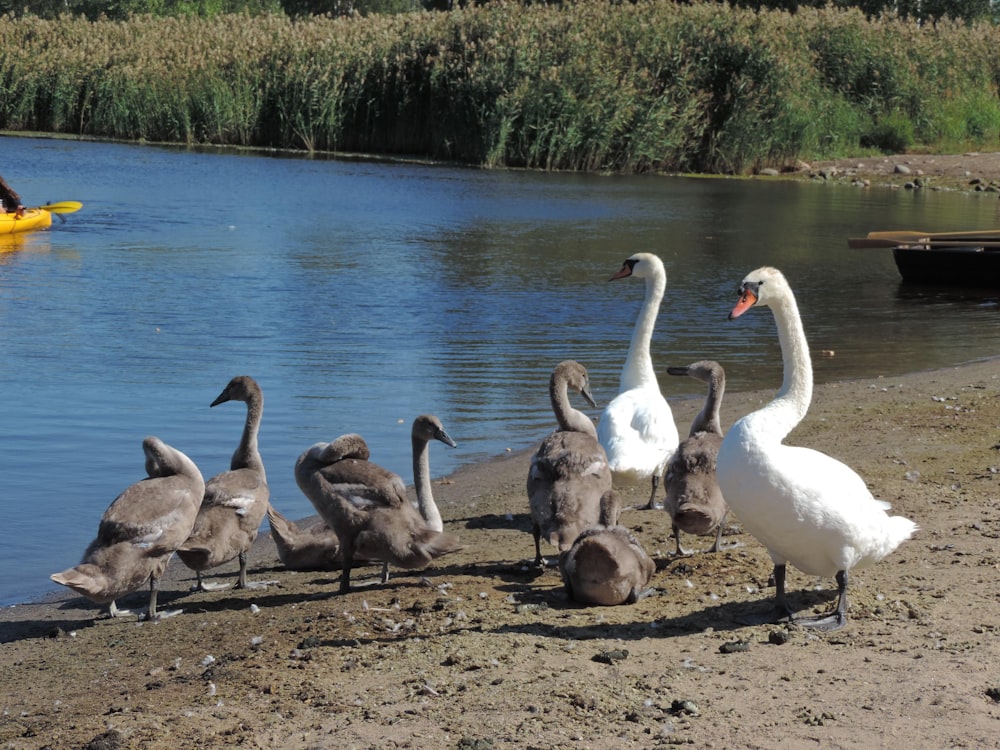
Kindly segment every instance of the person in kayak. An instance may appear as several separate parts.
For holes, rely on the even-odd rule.
[[[7,213],[14,213],[19,217],[24,215],[25,208],[19,195],[8,185],[4,179],[0,175],[0,202],[2,202],[3,208]]]

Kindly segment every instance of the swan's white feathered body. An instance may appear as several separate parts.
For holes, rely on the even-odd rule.
[[[775,565],[788,562],[807,574],[832,577],[839,571],[865,567],[884,558],[912,534],[916,525],[907,518],[887,515],[889,504],[874,498],[863,479],[848,466],[816,450],[780,444],[782,436],[768,435],[762,421],[770,415],[765,409],[736,422],[724,439],[717,470],[724,495],[747,530],[766,546]]]
[[[654,497],[659,479],[679,442],[679,436],[670,407],[660,390],[650,355],[650,342],[666,285],[666,272],[659,258],[651,253],[638,253],[628,258],[613,279],[634,276],[645,279],[645,298],[636,322],[626,360],[620,379],[619,394],[609,402],[598,423],[598,438],[606,453],[612,473],[636,479],[652,478]],[[653,507],[654,499],[651,495],[649,507]]]
[[[741,300],[729,317],[737,317],[752,305],[769,305],[775,317],[784,361],[784,383],[776,398],[764,407],[738,420],[725,436],[718,456],[717,477],[725,499],[750,533],[766,546],[775,565],[778,605],[790,614],[784,599],[784,565],[789,562],[807,574],[837,577],[841,596],[833,616],[812,624],[823,627],[840,627],[846,618],[846,572],[878,562],[910,537],[917,527],[910,519],[888,515],[889,504],[874,498],[862,478],[842,462],[812,449],[784,445],[782,441],[806,414],[812,397],[812,371],[808,347],[793,293],[780,271],[765,267],[748,274],[740,288]]]

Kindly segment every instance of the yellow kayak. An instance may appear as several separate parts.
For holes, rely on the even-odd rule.
[[[7,213],[0,210],[0,235],[10,234],[48,228],[52,223],[52,214],[47,210],[40,208],[26,208],[23,215],[19,217],[14,213]]]

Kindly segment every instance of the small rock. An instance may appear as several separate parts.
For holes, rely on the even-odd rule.
[[[769,633],[768,638],[769,643],[776,645],[783,645],[789,641],[790,637],[790,633],[786,630],[776,630]]]
[[[670,712],[676,715],[686,714],[692,716],[698,716],[700,713],[696,703],[690,700],[684,699],[676,699],[672,701]]]
[[[746,641],[737,640],[739,641],[726,642],[719,647],[720,653],[727,654],[741,652],[745,652],[750,650],[750,643]]]
[[[629,656],[629,652],[624,649],[610,649],[612,650],[601,651],[592,658],[593,661],[610,665],[616,662],[625,660]]]
[[[95,737],[84,746],[84,750],[116,750],[128,747],[123,734],[117,730],[112,729]]]
[[[903,164],[896,164],[894,167],[894,173],[899,174],[907,175],[911,174],[912,170],[907,166]]]

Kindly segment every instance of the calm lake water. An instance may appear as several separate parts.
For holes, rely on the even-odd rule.
[[[242,403],[208,407],[233,375],[251,374],[266,394],[261,444],[276,507],[295,519],[314,513],[291,475],[295,459],[309,444],[355,431],[367,437],[375,459],[411,481],[409,423],[422,411],[440,416],[459,448],[432,447],[434,475],[532,445],[552,428],[546,381],[554,364],[571,357],[587,365],[599,404],[613,397],[643,290],[641,281],[606,281],[633,251],[655,251],[667,265],[669,281],[652,348],[657,369],[709,357],[725,364],[730,389],[778,388],[781,358],[770,314],[725,320],[744,274],[765,263],[781,268],[795,289],[813,350],[835,349],[835,358],[814,358],[817,381],[896,374],[1000,355],[999,293],[903,286],[888,251],[848,250],[845,238],[876,229],[954,230],[1000,227],[997,197],[783,182],[502,172],[394,163],[313,159],[8,137],[0,139],[2,174],[29,205],[81,199],[85,208],[49,230],[0,244],[0,374],[6,399],[0,430],[0,472],[4,521],[0,526],[0,604],[24,601],[58,588],[47,576],[77,563],[109,502],[143,474],[142,438],[153,433],[191,455],[207,477],[226,469],[246,415]],[[662,376],[661,387],[669,399],[701,394],[696,382]]]

